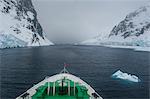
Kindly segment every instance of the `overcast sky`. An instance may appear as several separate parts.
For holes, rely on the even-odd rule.
[[[73,43],[88,39],[93,37],[99,34],[108,34],[114,26],[124,19],[127,14],[137,9],[142,6],[146,5],[147,4],[149,0],[33,0],[33,3],[36,10],[38,14],[38,18],[40,23],[42,26],[44,31],[48,38],[49,39],[55,43]]]

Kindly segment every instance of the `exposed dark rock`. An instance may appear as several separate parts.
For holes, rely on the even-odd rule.
[[[36,31],[44,40],[43,32],[42,28],[37,19],[37,14],[34,8],[31,0],[3,0],[5,4],[5,8],[4,6],[2,12],[8,14],[11,9],[11,8],[15,7],[16,9],[17,16],[15,16],[15,19],[19,20],[20,22],[22,18],[25,18],[24,14],[28,16],[27,12],[29,11],[33,13],[34,14],[34,18],[32,21],[32,19],[28,17],[27,21],[28,20],[31,24],[32,23],[35,29],[34,31]],[[33,29],[32,30],[33,32]]]
[[[129,37],[132,36],[137,36],[137,37],[143,34],[144,34],[144,32],[148,30],[149,28],[150,30],[150,22],[146,20],[150,19],[150,15],[149,18],[148,17],[147,19],[148,15],[147,16],[146,18],[142,16],[150,13],[147,12],[150,7],[150,6],[144,6],[146,7],[141,7],[141,8],[133,12],[126,16],[124,20],[122,21],[117,25],[113,28],[109,36],[109,37],[114,36],[116,36],[121,35],[124,39]],[[143,20],[140,19],[143,17]]]

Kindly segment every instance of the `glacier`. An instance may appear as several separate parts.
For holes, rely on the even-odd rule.
[[[127,81],[136,82],[140,82],[141,81],[136,75],[132,75],[127,73],[124,73],[120,70],[119,70],[113,74],[112,75],[111,77],[117,79],[121,79]]]
[[[0,48],[6,48],[19,47],[23,47],[27,45],[27,43],[17,38],[10,34],[0,34]]]

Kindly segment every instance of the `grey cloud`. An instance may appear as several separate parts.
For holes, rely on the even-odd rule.
[[[54,43],[73,43],[87,39],[88,39],[101,33],[106,34],[113,28],[113,26],[120,22],[129,12],[131,12],[144,5],[149,1],[147,0],[33,0],[33,2],[38,14],[38,18],[46,34],[50,40],[54,41]]]

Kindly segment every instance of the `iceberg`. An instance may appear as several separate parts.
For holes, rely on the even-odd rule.
[[[112,78],[126,80],[127,81],[136,82],[140,82],[141,80],[136,76],[131,74],[125,73],[124,73],[120,70],[119,70],[113,74],[112,77]]]

